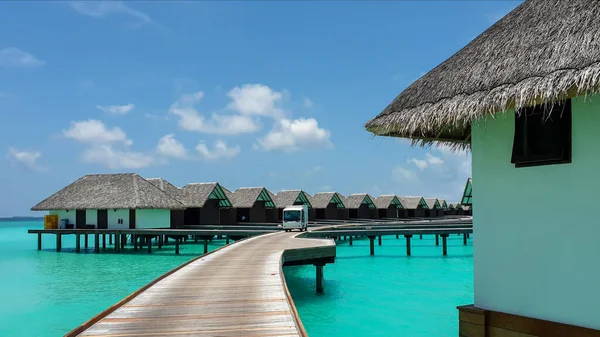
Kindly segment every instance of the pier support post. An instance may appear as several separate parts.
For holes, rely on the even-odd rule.
[[[226,244],[229,244],[229,236],[226,236]]]
[[[180,247],[179,247],[181,239],[176,239],[175,242],[175,254],[178,255],[179,255]]]
[[[448,234],[441,234],[442,240],[443,251],[443,255],[446,256],[447,254],[447,240]]]
[[[382,244],[382,236],[380,236],[382,235],[378,236],[378,245],[381,246]]]
[[[109,234],[109,244],[112,245],[113,243],[113,235],[111,234]]]
[[[79,253],[80,251],[81,240],[80,239],[80,234],[77,234],[75,235],[76,239],[76,252]]]
[[[120,234],[119,243],[120,241],[120,249],[124,249],[125,247],[127,238],[126,235],[122,234]]]
[[[398,233],[396,236],[396,239],[400,238],[399,237]]]
[[[422,239],[422,234],[418,236],[420,236],[420,239]]]
[[[56,234],[56,251],[59,252],[61,251],[62,247],[62,234]]]
[[[105,250],[106,248],[106,234],[102,234],[102,249]]]
[[[86,234],[88,233],[84,234],[84,247],[87,249],[89,247],[88,238],[88,234]]]
[[[197,244],[198,242],[198,236],[196,235],[194,235],[194,243]]]
[[[152,238],[146,238],[148,247],[148,253],[151,254],[152,252]]]
[[[375,237],[373,236],[369,236],[370,244],[370,255],[374,255],[374,243]]]
[[[96,233],[95,235],[94,233],[94,249],[96,253],[99,253],[100,251],[100,235]]]
[[[438,246],[439,246],[439,236],[437,233],[435,236],[435,245]]]
[[[352,246],[353,244],[353,236],[349,236],[349,245]]]
[[[163,235],[159,235],[157,241],[158,239],[158,249],[162,249],[163,243]]]
[[[208,253],[208,241],[206,238],[204,241],[204,254]]]
[[[467,238],[470,238],[470,233],[465,234],[467,235]]]
[[[467,245],[467,234],[465,234],[467,233],[463,234],[463,244],[466,245]]]
[[[165,246],[168,245],[169,241],[169,238],[166,234],[164,237],[164,244]]]
[[[406,240],[406,246],[407,256],[411,256],[411,241],[412,235],[404,235]]]
[[[121,236],[120,234],[115,234],[114,243],[115,252],[120,252],[121,246],[120,240]]]
[[[322,263],[317,263],[319,264],[315,264],[316,270],[316,292],[320,294],[324,293],[323,280],[323,270],[324,264]]]
[[[37,234],[38,239],[37,244],[37,249],[40,250],[42,249],[42,234],[40,233]]]
[[[136,235],[132,235],[132,239],[134,248],[134,251],[137,251],[138,247],[138,237]]]

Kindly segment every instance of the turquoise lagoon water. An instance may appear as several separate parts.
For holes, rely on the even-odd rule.
[[[340,336],[437,336],[456,336],[458,330],[457,305],[472,303],[472,245],[463,246],[460,236],[450,236],[447,257],[441,257],[441,247],[436,247],[432,238],[412,238],[412,257],[405,257],[404,238],[384,237],[383,246],[375,246],[375,257],[369,256],[369,240],[355,240],[353,247],[339,241],[336,263],[325,267],[325,294],[315,294],[315,271],[313,266],[284,267],[287,283],[305,327],[311,337]],[[48,337],[61,336],[165,272],[202,253],[203,245],[183,245],[179,256],[175,255],[173,246],[167,246],[161,251],[154,249],[151,256],[144,250],[135,253],[129,248],[126,254],[114,254],[109,251],[99,254],[93,254],[93,248],[78,254],[74,252],[74,237],[64,237],[62,253],[54,252],[55,240],[50,236],[43,240],[43,251],[36,251],[36,236],[27,234],[26,229],[43,227],[41,222],[0,223],[0,336],[31,336]],[[225,240],[214,240],[208,249],[213,250],[223,245]]]

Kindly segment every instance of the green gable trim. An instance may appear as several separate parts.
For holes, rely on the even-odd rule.
[[[429,208],[426,202],[422,197],[419,202],[419,206],[423,209],[429,209]]]
[[[451,203],[448,207],[449,210],[453,210],[454,209],[454,205],[452,204]]]
[[[345,206],[339,197],[340,196],[336,193],[335,192],[331,199],[329,203],[335,203],[338,209],[339,208],[345,208]]]
[[[395,196],[394,197],[391,202],[391,205],[395,205],[397,209],[404,209],[403,205],[402,204],[399,199]]]
[[[268,208],[274,208],[275,206],[274,202],[273,201],[270,197],[267,191],[263,188],[260,193],[256,201],[264,201],[265,203],[265,207]]]
[[[308,208],[312,208],[312,206],[308,198],[304,192],[305,191],[300,191],[299,195],[298,196],[295,201],[295,203],[300,203],[304,204],[308,206]]]
[[[463,194],[462,201],[461,199],[461,204],[467,206],[472,206],[472,181],[470,177],[467,181]]]
[[[435,203],[434,204],[434,209],[440,209],[442,208],[439,202],[440,201],[436,199]]]
[[[376,208],[375,204],[369,196],[370,195],[365,195],[365,197],[362,202],[362,204],[367,204],[369,208],[374,209]]]
[[[443,205],[442,203],[442,208],[443,210],[447,210],[448,209],[448,205],[446,201],[444,199]]]
[[[209,199],[218,200],[219,200],[219,207],[232,207],[232,205],[228,198],[226,196],[220,185],[217,183],[215,187],[209,196]]]

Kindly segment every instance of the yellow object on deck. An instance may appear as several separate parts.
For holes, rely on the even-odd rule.
[[[45,215],[44,218],[44,229],[58,229],[58,215]]]

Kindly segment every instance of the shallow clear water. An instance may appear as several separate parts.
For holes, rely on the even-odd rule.
[[[405,257],[404,239],[384,238],[382,246],[376,246],[375,257],[370,257],[368,240],[354,241],[353,247],[339,241],[336,263],[325,267],[325,295],[315,295],[315,272],[312,266],[288,267],[284,269],[287,282],[304,325],[311,337],[330,336],[456,336],[458,323],[456,305],[472,303],[472,243],[465,247],[460,236],[450,236],[447,258],[441,256],[441,247],[436,247],[432,238],[412,239],[412,257]],[[130,247],[125,254],[113,254],[110,250],[96,255],[91,248],[87,252],[75,253],[74,237],[64,237],[62,253],[56,253],[54,235],[44,239],[42,252],[36,250],[36,236],[27,234],[26,229],[43,227],[41,222],[2,222],[0,226],[0,336],[61,336],[167,271],[202,253],[203,245],[182,245],[180,256],[174,255],[174,246],[167,246],[161,251],[155,248],[151,256],[144,250],[135,253]],[[214,240],[208,249],[213,250],[224,244],[224,240]],[[94,244],[90,236],[90,247]]]

